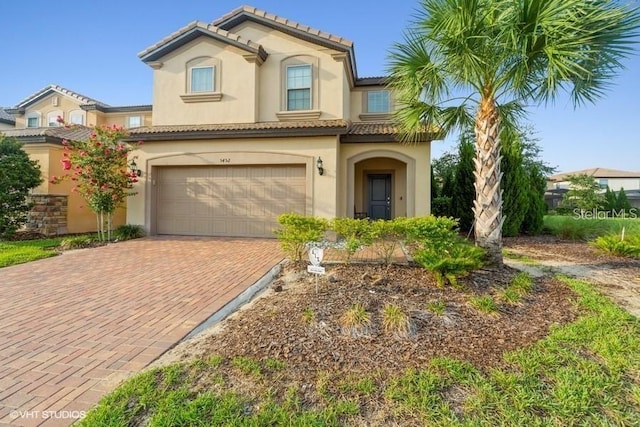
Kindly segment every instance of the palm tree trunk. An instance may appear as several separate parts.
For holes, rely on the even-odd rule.
[[[501,161],[499,131],[500,119],[495,101],[492,97],[482,98],[475,126],[476,147],[475,168],[475,183],[476,197],[473,210],[475,215],[475,236],[476,244],[486,250],[492,263],[502,266],[502,226],[504,220],[502,216],[502,192],[500,188],[501,176],[500,165]]]

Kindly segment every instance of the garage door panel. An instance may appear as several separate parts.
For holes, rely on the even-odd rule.
[[[186,167],[164,167],[159,169],[156,203],[156,222],[158,234],[171,234],[228,236],[273,237],[273,230],[277,228],[277,216],[282,213],[291,212],[306,213],[306,169],[304,165],[261,165],[259,166],[208,166]]]

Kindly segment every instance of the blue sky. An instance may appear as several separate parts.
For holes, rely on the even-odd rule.
[[[83,0],[68,0],[54,3],[35,0],[30,2],[5,2],[0,9],[0,59],[0,106],[12,106],[48,84],[54,83],[112,105],[148,104],[152,102],[152,70],[138,59],[137,53],[193,20],[211,21],[245,3],[236,1],[200,0],[175,1],[115,0],[99,3]],[[562,171],[599,167],[640,171],[640,138],[637,125],[640,121],[640,55],[625,61],[626,69],[612,82],[614,86],[597,105],[588,105],[575,110],[566,97],[562,97],[552,106],[532,108],[530,118],[539,138],[544,160]],[[403,32],[418,5],[419,0],[398,0],[373,3],[365,0],[327,0],[312,3],[269,0],[253,0],[248,4],[287,18],[352,40],[355,44],[359,77],[385,75],[388,50],[394,42],[401,41]],[[434,158],[449,149],[454,141],[435,141],[433,152]]]

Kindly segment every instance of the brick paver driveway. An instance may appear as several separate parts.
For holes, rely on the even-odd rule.
[[[228,302],[262,277],[283,258],[275,240],[159,237],[129,241],[98,248],[69,252],[57,257],[0,269],[0,424],[23,425],[69,425],[78,414],[96,403],[102,395],[114,388],[120,380],[142,369]]]

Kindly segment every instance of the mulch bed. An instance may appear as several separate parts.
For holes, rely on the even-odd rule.
[[[286,381],[305,381],[323,371],[339,375],[367,375],[375,372],[398,374],[408,368],[419,368],[435,357],[449,357],[470,362],[478,369],[486,370],[503,364],[503,353],[527,346],[545,337],[552,325],[562,325],[573,321],[578,316],[572,291],[561,283],[549,277],[536,279],[534,290],[520,304],[512,305],[500,301],[498,296],[518,271],[506,267],[490,270],[480,270],[461,280],[459,289],[449,286],[438,288],[431,274],[419,267],[395,265],[389,266],[361,265],[337,265],[326,267],[332,281],[325,276],[321,279],[318,294],[315,290],[314,279],[293,264],[285,268],[277,285],[282,285],[282,290],[255,301],[251,307],[226,320],[221,332],[210,337],[204,342],[203,353],[231,358],[242,355],[258,359],[277,358],[285,362],[288,374],[297,376]],[[416,331],[408,337],[399,337],[382,329],[382,310],[387,303],[397,304],[409,315]],[[343,312],[356,303],[362,304],[371,315],[371,327],[368,334],[356,337],[343,333],[340,322]],[[499,311],[495,314],[481,313],[469,304],[469,299],[475,295],[493,295],[499,303]],[[446,303],[446,311],[440,317],[428,310],[429,303],[436,301]],[[313,315],[313,321],[303,319],[305,310]]]

